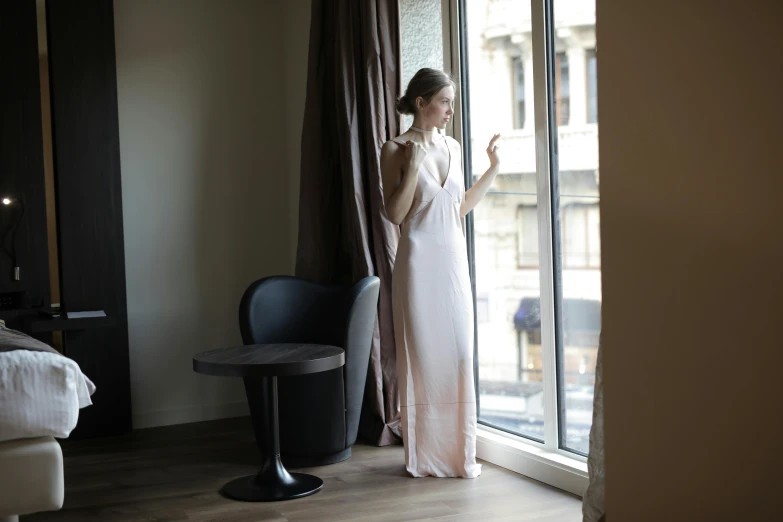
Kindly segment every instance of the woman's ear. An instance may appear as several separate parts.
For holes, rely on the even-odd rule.
[[[420,110],[423,109],[424,105],[424,101],[423,97],[419,96],[421,97],[417,97],[415,102],[416,104],[416,108]]]

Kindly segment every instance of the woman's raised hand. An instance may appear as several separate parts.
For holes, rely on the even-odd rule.
[[[498,133],[492,137],[486,150],[487,154],[489,158],[491,167],[497,167],[500,163],[500,159],[498,153],[498,146],[497,142],[501,135]]]

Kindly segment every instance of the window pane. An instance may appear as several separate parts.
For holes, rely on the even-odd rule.
[[[588,123],[597,123],[598,119],[597,100],[597,58],[595,49],[587,50],[587,80],[588,102]]]
[[[517,225],[517,268],[521,269],[530,268],[537,268],[539,263],[538,226],[537,205],[533,204],[525,204],[517,206],[517,215],[516,219]]]
[[[399,0],[401,44],[402,78],[402,89],[406,87],[411,79],[418,70],[425,67],[443,70],[444,66],[442,0]],[[401,129],[405,130],[413,123],[413,115],[404,115]]]
[[[554,39],[553,96],[567,107],[556,112],[557,127],[556,142],[557,157],[555,177],[555,223],[560,225],[554,232],[556,258],[555,289],[560,305],[558,331],[558,361],[561,447],[586,454],[591,423],[595,366],[600,328],[601,279],[600,264],[598,142],[598,126],[587,124],[597,121],[596,103],[595,28],[595,0],[552,0],[555,23]]]
[[[530,0],[507,1],[465,0],[467,31],[466,40],[469,87],[469,129],[471,157],[468,173],[474,183],[490,166],[485,150],[492,134],[502,132],[501,169],[491,191],[474,211],[474,245],[477,305],[479,309],[478,333],[479,421],[498,428],[541,441],[544,437],[543,386],[541,358],[538,210],[533,115],[533,70],[531,36]]]
[[[513,66],[515,105],[514,108],[515,112],[515,128],[520,129],[524,128],[526,114],[525,97],[524,58],[520,56],[516,56],[512,60]]]
[[[555,70],[555,97],[557,121],[558,125],[567,125],[569,121],[569,113],[570,103],[569,89],[570,85],[569,78],[569,65],[567,53],[557,53],[555,59],[556,59]]]

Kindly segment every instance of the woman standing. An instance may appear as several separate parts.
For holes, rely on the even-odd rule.
[[[381,154],[381,168],[387,217],[402,228],[392,280],[392,293],[403,438],[407,471],[414,476],[458,477],[475,478],[482,472],[475,455],[477,418],[473,366],[473,304],[465,240],[461,220],[485,195],[498,171],[499,163],[496,147],[499,134],[493,136],[487,149],[491,167],[469,191],[465,191],[459,143],[435,130],[445,128],[453,113],[456,85],[443,71],[421,68],[411,80],[405,94],[397,103],[397,112],[414,115],[413,125],[401,136],[384,144]]]

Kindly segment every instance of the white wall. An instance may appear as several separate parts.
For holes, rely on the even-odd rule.
[[[238,0],[115,0],[115,21],[132,392],[134,428],[181,423],[248,413],[241,380],[196,375],[192,370],[192,354],[241,342],[236,311],[243,291],[252,280],[268,275],[292,273],[296,238],[294,221],[298,191],[298,162],[291,141],[301,130],[304,86],[292,85],[304,78],[307,58],[306,42],[285,51],[281,42],[306,34],[310,18],[301,16],[301,2]],[[289,20],[289,9],[299,15]]]
[[[597,7],[603,290],[603,332],[605,395],[606,501],[608,521],[779,521],[782,454],[779,445],[783,431],[783,339],[782,214],[780,203],[783,190],[781,63],[783,44],[779,29],[783,6],[773,1],[653,2],[646,0],[598,0]]]

